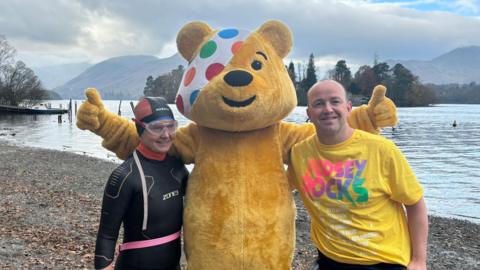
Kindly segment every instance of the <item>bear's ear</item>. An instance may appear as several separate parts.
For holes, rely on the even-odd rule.
[[[205,38],[212,33],[212,29],[206,24],[202,22],[193,22],[189,23],[182,28],[179,32],[176,40],[177,44],[177,48],[181,55],[189,62],[192,60],[196,51],[203,42]]]
[[[278,55],[283,58],[288,54],[292,46],[292,36],[290,31],[288,27],[283,23],[275,20],[271,20],[264,23],[257,31],[260,35],[269,41],[274,48]]]

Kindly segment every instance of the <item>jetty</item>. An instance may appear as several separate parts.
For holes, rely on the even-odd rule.
[[[63,114],[68,113],[68,109],[56,108],[51,108],[42,104],[40,106],[28,107],[17,106],[5,105],[0,105],[0,113],[9,113],[28,114]]]

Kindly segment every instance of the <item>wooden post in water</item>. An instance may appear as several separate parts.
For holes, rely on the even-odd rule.
[[[60,115],[58,115],[58,123],[62,123],[62,116]]]
[[[132,101],[130,101],[130,105],[132,110],[132,113],[134,113],[134,105]]]
[[[122,100],[120,100],[118,110],[118,116],[121,116],[121,108]]]
[[[68,117],[70,124],[72,121],[72,99],[70,99],[68,106]]]

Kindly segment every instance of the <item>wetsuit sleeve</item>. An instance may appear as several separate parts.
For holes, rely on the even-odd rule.
[[[105,187],[103,198],[100,222],[97,238],[95,252],[95,269],[101,269],[111,264],[114,258],[115,247],[122,221],[133,194],[133,187],[129,183],[128,179],[131,172],[131,162],[126,162],[120,166],[111,174]]]

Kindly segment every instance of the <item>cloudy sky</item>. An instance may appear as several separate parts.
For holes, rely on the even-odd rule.
[[[460,46],[480,45],[480,0],[437,1],[429,0],[382,1],[376,0],[345,0],[341,1],[319,0],[246,0],[239,1],[221,0],[167,0],[45,0],[0,0],[0,31],[17,50],[17,58],[34,67],[85,61],[95,63],[115,56],[139,54],[155,55],[159,57],[168,57],[176,52],[175,40],[177,31],[188,22],[196,20],[206,21],[212,28],[235,27],[253,30],[269,19],[277,19],[286,23],[293,33],[294,47],[286,60],[305,61],[310,53],[314,54],[321,73],[341,59],[345,59],[353,69],[359,65],[372,64],[375,54],[380,60],[395,59],[428,60]]]

